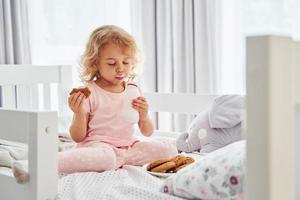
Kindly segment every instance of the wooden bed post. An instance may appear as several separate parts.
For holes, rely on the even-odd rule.
[[[32,113],[30,122],[37,123],[29,126],[30,132],[36,134],[30,134],[28,144],[29,170],[30,178],[29,187],[31,191],[29,193],[31,199],[54,199],[57,193],[58,175],[58,166],[57,162],[58,158],[58,153],[57,116],[57,112],[35,112],[37,113]]]
[[[28,144],[28,168],[30,176],[29,182],[22,184],[17,183],[14,177],[12,176],[0,174],[1,185],[0,188],[0,198],[6,200],[15,199],[38,200],[55,199],[57,194],[58,176],[58,155],[57,112],[51,111],[30,111],[10,109],[0,109],[0,133],[1,139],[11,141],[19,142]]]
[[[296,87],[298,83],[294,80],[297,66],[293,65],[295,57],[300,56],[300,54],[295,55],[295,43],[290,39],[285,37],[269,36],[259,36],[247,38],[247,128],[247,193],[246,195],[248,200],[280,200],[285,199],[290,200],[295,199],[295,152],[294,117],[296,93]]]

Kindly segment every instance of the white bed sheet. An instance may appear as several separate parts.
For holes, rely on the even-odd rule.
[[[168,200],[178,200],[182,199],[159,191],[164,179],[165,178],[159,178],[150,174],[142,167],[126,165],[122,168],[115,171],[110,171],[99,173],[95,172],[77,173],[62,177],[59,182],[59,193],[56,199],[71,200],[94,200],[98,199],[105,200],[121,200],[125,199],[136,200],[151,200],[155,199]],[[193,157],[196,161],[201,156],[206,154],[190,153],[192,154],[183,154]]]
[[[119,169],[115,171],[109,171],[101,173],[92,172],[82,173],[77,173],[66,176],[60,179],[59,184],[59,193],[56,199],[71,200],[100,200],[119,200],[127,199],[134,200],[151,200],[155,199],[170,200],[180,200],[180,198],[163,193],[159,191],[161,185],[163,180],[152,175],[147,172],[141,167],[125,165],[122,169]]]
[[[108,199],[122,199],[138,200],[142,199],[145,200],[149,199],[153,200],[154,199],[178,200],[182,199],[159,191],[164,179],[163,178],[159,178],[150,174],[142,167],[126,165],[121,169],[114,171],[109,171],[101,173],[94,172],[78,173],[73,174],[60,178],[58,186],[58,191],[57,200],[90,200],[99,199],[103,200]],[[73,147],[75,143],[68,141],[61,140],[59,144],[59,151],[63,151]],[[140,140],[145,141],[162,140],[174,143],[175,139],[174,138],[154,137],[149,138],[143,137],[139,137]],[[13,176],[11,168],[4,167],[0,167],[0,174]],[[200,155],[195,153],[189,155],[196,159]]]

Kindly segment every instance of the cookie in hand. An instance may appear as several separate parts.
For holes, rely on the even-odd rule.
[[[71,92],[70,91],[70,95],[74,94],[75,93],[80,92],[84,94],[86,98],[89,97],[90,93],[91,95],[91,91],[87,88],[89,87],[86,87],[82,88],[73,88]]]

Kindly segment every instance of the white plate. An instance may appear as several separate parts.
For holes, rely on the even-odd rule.
[[[175,173],[161,173],[148,171],[147,168],[148,164],[147,164],[143,166],[144,170],[148,172],[150,174],[158,177],[165,178],[166,178],[174,174]]]

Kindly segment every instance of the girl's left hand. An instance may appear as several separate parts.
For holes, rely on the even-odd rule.
[[[148,115],[148,104],[145,98],[141,96],[135,99],[133,99],[132,103],[132,107],[139,112],[139,116],[140,120],[142,120],[147,119]]]

